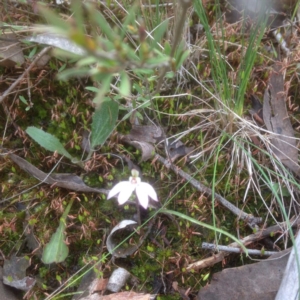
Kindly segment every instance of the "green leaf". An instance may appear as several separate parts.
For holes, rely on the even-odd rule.
[[[124,70],[120,75],[120,94],[125,97],[129,96],[131,91],[131,86],[130,79],[126,72]]]
[[[185,60],[186,60],[190,53],[187,49],[186,51],[182,52],[178,58],[176,60],[176,69],[178,70],[181,66]]]
[[[96,57],[88,56],[86,57],[85,57],[81,59],[77,62],[77,67],[87,66],[87,65],[89,66],[95,63],[97,63],[97,61],[98,61]]]
[[[122,32],[120,36],[122,41],[126,34],[127,25],[134,23],[138,18],[136,15],[136,13],[138,6],[137,2],[134,2],[134,3],[130,9],[129,9],[125,19],[123,22],[122,27],[121,33]]]
[[[88,5],[85,7],[87,7],[89,11],[89,15],[92,20],[97,24],[98,24],[102,31],[110,41],[115,41],[117,37],[114,31],[106,20],[104,16],[96,9],[92,5]]]
[[[71,207],[73,203],[73,200],[71,200],[64,213],[60,220],[60,222],[59,226],[56,231],[52,236],[49,243],[45,246],[42,256],[42,260],[45,264],[58,263],[63,262],[66,258],[68,256],[69,250],[65,240],[66,240],[65,232],[66,224],[66,219]]]
[[[85,87],[85,89],[93,92],[98,93],[99,92],[99,88],[92,86],[87,86],[89,87]]]
[[[71,68],[66,70],[65,70],[58,74],[57,77],[60,80],[67,80],[73,77],[83,77],[87,76],[90,72],[90,68]]]
[[[162,49],[158,46],[158,43],[161,43],[161,40],[165,33],[168,27],[168,20],[165,20],[156,28],[153,34],[153,40],[151,40],[151,48],[156,48],[160,50]]]
[[[165,209],[160,209],[160,212],[164,213],[169,214],[175,215],[192,223],[199,225],[203,227],[222,234],[228,237],[238,243],[241,248],[248,257],[248,252],[246,248],[242,243],[242,242],[232,235],[223,230],[208,224],[202,222],[188,216],[182,213],[176,211]]]
[[[117,120],[119,107],[118,103],[111,101],[105,101],[101,103],[101,104],[94,113],[92,123],[91,146],[94,150],[94,146],[103,145],[106,140],[110,135],[114,128]]]
[[[50,134],[42,130],[35,127],[29,127],[26,129],[26,133],[41,146],[48,150],[53,152],[57,151],[61,155],[65,156],[71,160],[73,160],[73,158],[57,138]]]
[[[164,53],[168,56],[172,55],[171,54],[172,49],[170,44],[167,40],[164,45]]]
[[[45,7],[45,6],[41,4],[37,6],[39,11],[48,22],[54,26],[52,27],[56,29],[55,32],[59,33],[63,33],[65,34],[70,31],[71,31],[72,27],[70,22],[67,22],[61,19],[57,14],[50,10]]]
[[[25,96],[19,95],[19,98],[21,101],[22,102],[27,105],[28,105],[28,103],[26,99],[23,97]]]
[[[95,76],[94,77],[95,80],[100,81],[101,81],[101,87],[102,88],[98,89],[98,93],[96,97],[93,101],[97,106],[101,105],[101,104],[106,93],[108,93],[110,89],[110,84],[113,77],[109,74],[107,74],[101,73],[103,74],[98,74]]]
[[[73,14],[74,22],[75,25],[76,23],[76,29],[80,31],[80,33],[84,34],[84,22],[82,6],[82,2],[79,0],[74,0],[72,1],[71,2],[71,10]]]
[[[170,59],[170,57],[163,55],[161,55],[157,57],[150,58],[145,62],[149,65],[151,65],[148,67],[157,67],[163,65],[167,63],[169,63]]]
[[[150,69],[142,68],[137,68],[131,71],[135,72],[134,73],[141,77],[143,76],[141,75],[146,75],[150,76],[154,74],[154,70]]]

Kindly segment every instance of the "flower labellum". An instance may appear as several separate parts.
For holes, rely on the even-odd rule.
[[[133,169],[132,171],[132,175],[129,179],[129,181],[122,181],[115,185],[110,191],[108,195],[108,199],[118,195],[118,201],[120,205],[121,205],[128,201],[132,193],[135,191],[139,202],[141,206],[147,209],[149,202],[149,197],[154,200],[158,201],[157,195],[153,187],[149,184],[141,181],[139,176],[139,172]]]

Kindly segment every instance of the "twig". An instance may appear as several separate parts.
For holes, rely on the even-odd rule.
[[[217,201],[237,216],[246,222],[251,228],[255,228],[257,224],[262,222],[262,218],[256,217],[253,216],[242,211],[220,195],[216,193],[214,193],[215,200]],[[188,174],[182,170],[170,164],[167,160],[160,156],[161,155],[156,154],[156,158],[168,168],[171,168],[175,173],[179,175],[186,180],[198,190],[201,192],[208,194],[210,197],[212,194],[212,190],[208,187],[196,180]]]
[[[282,230],[282,228],[287,228],[287,222],[283,222],[278,224],[259,231],[244,238],[239,241],[246,246],[256,241],[261,240],[265,238],[270,236],[271,234]],[[187,271],[203,269],[203,268],[210,267],[219,262],[221,262],[224,258],[230,254],[229,252],[222,251],[208,258],[189,264],[186,269]],[[297,227],[300,223],[300,216],[298,216],[297,219],[292,219],[288,222],[290,223],[292,227]],[[230,247],[239,247],[238,243],[235,242],[228,245]]]
[[[210,243],[203,242],[202,245],[202,249],[208,249],[216,251],[223,251],[233,253],[244,253],[242,249],[240,248],[227,246],[221,245],[217,245]],[[270,256],[276,253],[278,253],[278,251],[268,251],[252,249],[247,249],[248,254],[253,255],[266,256]]]
[[[0,103],[2,103],[5,98],[11,93],[22,80],[29,72],[35,65],[40,58],[49,51],[52,47],[50,46],[45,48],[35,57],[35,58],[31,63],[29,66],[20,76],[0,97]]]

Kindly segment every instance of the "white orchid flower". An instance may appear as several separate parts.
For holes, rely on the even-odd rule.
[[[149,184],[141,181],[140,176],[138,178],[139,172],[135,170],[132,170],[132,175],[129,179],[129,181],[122,181],[115,185],[110,191],[107,199],[109,199],[117,195],[118,195],[118,203],[121,205],[128,201],[132,193],[135,191],[139,202],[141,206],[147,209],[149,202],[149,197],[154,200],[158,201],[157,195],[153,187]]]

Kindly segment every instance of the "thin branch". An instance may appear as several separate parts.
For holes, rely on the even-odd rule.
[[[257,224],[262,222],[262,218],[256,217],[253,216],[242,211],[220,195],[216,193],[214,193],[215,200],[217,201],[241,219],[245,221],[251,228],[255,228]],[[156,153],[156,158],[168,168],[172,169],[175,173],[179,175],[186,180],[199,191],[204,193],[210,196],[212,195],[212,190],[208,187],[198,181],[182,170],[173,165],[172,165],[164,158],[157,154]]]
[[[281,232],[283,228],[286,229],[287,227],[287,222],[283,222],[278,224],[259,231],[244,238],[239,241],[246,246],[247,246],[252,243],[270,236],[270,235],[275,233],[279,231]],[[223,261],[223,259],[231,253],[228,252],[222,251],[212,256],[202,260],[189,264],[186,269],[188,271],[203,269],[203,268],[210,267],[219,262]],[[296,227],[300,225],[300,217],[299,215],[296,219],[292,219],[288,222],[292,227]],[[229,243],[228,247],[239,247],[238,243],[235,242],[230,244]]]
[[[0,96],[0,103],[2,103],[7,96],[13,91],[22,80],[36,64],[38,60],[52,48],[51,46],[44,48],[35,58],[31,63],[29,66],[14,83]]]
[[[240,248],[227,246],[221,245],[217,245],[210,243],[203,242],[202,245],[202,249],[207,249],[215,251],[223,251],[232,253],[236,253],[241,254],[239,253],[244,253],[242,249]],[[278,251],[268,251],[253,249],[247,249],[248,254],[251,255],[266,256],[270,256],[276,253],[278,253]]]

